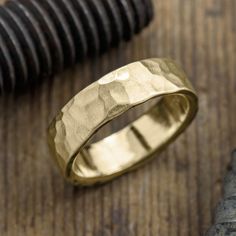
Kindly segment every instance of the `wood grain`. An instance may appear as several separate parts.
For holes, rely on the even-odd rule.
[[[0,98],[0,194],[0,236],[40,236],[44,235],[93,236],[191,236],[202,235],[211,224],[214,209],[221,196],[221,181],[230,160],[230,152],[236,145],[236,20],[235,16],[236,6],[235,0],[155,0],[156,17],[151,26],[129,43],[125,43],[96,60],[89,60],[73,69],[55,78],[52,82],[47,81],[38,89],[18,97],[8,96]],[[200,109],[196,120],[182,136],[164,152],[149,164],[106,185],[90,188],[76,188],[64,182],[50,156],[46,141],[46,129],[50,121],[61,107],[75,94],[90,83],[106,73],[124,64],[147,57],[171,57],[181,64],[189,76],[199,94],[200,102]]]

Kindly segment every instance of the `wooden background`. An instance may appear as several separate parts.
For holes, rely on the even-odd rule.
[[[111,236],[195,236],[202,235],[211,224],[215,207],[221,196],[221,181],[229,163],[231,150],[236,147],[236,0],[155,0],[156,17],[151,26],[129,43],[123,44],[120,48],[111,51],[95,61],[88,61],[51,82],[47,81],[36,91],[25,94],[16,99],[10,96],[0,98],[0,235],[42,236],[64,235],[71,236]],[[181,64],[189,76],[199,94],[200,102],[200,109],[196,120],[186,132],[160,156],[142,168],[103,186],[90,188],[76,188],[66,183],[60,175],[50,156],[46,141],[46,128],[59,109],[76,93],[90,83],[111,70],[132,61],[148,57],[172,57]]]

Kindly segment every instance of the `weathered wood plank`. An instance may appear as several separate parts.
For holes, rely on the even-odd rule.
[[[213,210],[221,195],[221,181],[230,159],[228,154],[236,145],[236,35],[235,15],[236,5],[234,0],[222,1],[218,0],[194,0],[190,1],[178,0],[155,0],[156,17],[151,26],[131,42],[121,45],[119,49],[114,49],[97,60],[89,60],[55,79],[51,82],[47,81],[38,89],[16,98],[8,96],[0,99],[0,171],[0,235],[19,236],[47,235],[110,236],[151,236],[164,235],[195,236],[202,235],[211,223]],[[183,135],[163,153],[149,164],[106,185],[92,188],[75,188],[64,182],[50,156],[46,141],[46,129],[50,121],[59,109],[75,94],[90,83],[109,71],[129,62],[147,57],[171,57],[177,60],[184,68],[195,86],[200,98],[200,109],[197,119]]]

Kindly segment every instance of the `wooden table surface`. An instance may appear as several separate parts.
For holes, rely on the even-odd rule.
[[[38,89],[15,98],[9,96],[0,98],[0,232],[0,236],[51,236],[55,235],[80,236],[173,236],[202,235],[211,224],[215,206],[221,197],[221,182],[229,163],[231,150],[236,147],[236,0],[155,0],[156,17],[151,26],[129,43],[125,43],[96,60],[90,60],[56,78],[51,82],[47,81]],[[171,57],[182,65],[197,90],[200,100],[200,108],[197,118],[183,135],[164,152],[147,165],[112,182],[99,187],[85,188],[74,187],[64,181],[50,156],[46,140],[46,128],[59,109],[75,94],[90,83],[106,73],[124,64],[147,57]]]

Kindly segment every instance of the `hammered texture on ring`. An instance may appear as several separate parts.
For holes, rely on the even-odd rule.
[[[154,153],[158,153],[177,137],[191,122],[196,114],[198,106],[198,100],[195,92],[184,72],[177,66],[175,62],[169,59],[147,59],[126,65],[108,74],[81,91],[73,98],[69,101],[52,122],[49,128],[49,143],[55,158],[63,175],[70,181],[75,184],[90,185],[97,183],[105,182],[139,166],[151,158]],[[126,127],[97,142],[88,145],[88,141],[92,138],[94,134],[108,122],[116,122],[115,118],[126,112],[131,108],[135,108],[142,104],[159,97],[155,104],[146,112],[140,117]]]

